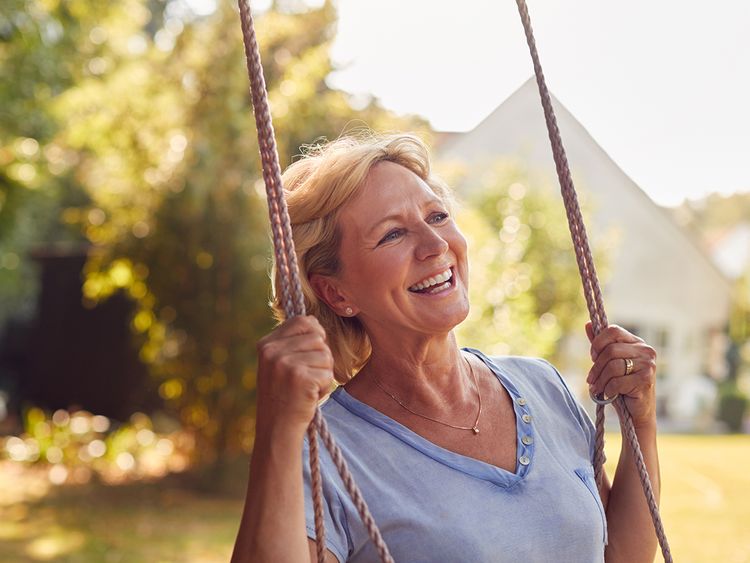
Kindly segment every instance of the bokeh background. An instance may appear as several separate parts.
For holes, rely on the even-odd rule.
[[[236,6],[226,0],[4,0],[0,16],[0,561],[228,562],[239,522],[254,436],[256,340],[273,327],[268,308],[270,252],[265,201]],[[669,43],[669,32],[646,22],[637,5],[628,13],[589,12],[563,21],[558,8],[539,5],[539,38],[561,124],[591,234],[611,319],[654,343],[660,353],[659,390],[664,519],[676,561],[750,561],[750,429],[747,406],[750,381],[750,187],[747,137],[734,134],[749,118],[746,110],[718,120],[747,86],[747,77],[726,87],[711,78],[710,69],[746,74],[750,43],[736,30],[748,10],[738,4],[724,25],[677,3],[668,15],[681,21],[667,50],[680,69],[691,59],[703,106],[689,98],[693,115],[685,127],[701,138],[697,153],[676,157],[670,148],[689,133],[640,109],[648,106],[665,115],[683,74],[645,73],[620,65],[629,90],[589,69],[613,42],[622,60],[639,56],[615,30],[643,29]],[[416,131],[433,147],[438,171],[454,186],[461,204],[457,217],[472,246],[472,314],[459,331],[461,342],[490,352],[544,356],[556,363],[585,403],[585,307],[528,63],[512,1],[506,14],[480,3],[471,9],[449,2],[396,4],[279,0],[253,4],[282,166],[289,164],[302,146],[363,129]],[[695,21],[733,55],[711,54],[702,63],[692,55]],[[611,473],[620,447],[613,414],[607,448]],[[592,107],[570,81],[594,98],[619,101]],[[593,37],[568,32],[576,22]],[[481,27],[497,16],[497,34]],[[514,49],[499,56],[497,38]],[[700,129],[713,121],[725,128]]]

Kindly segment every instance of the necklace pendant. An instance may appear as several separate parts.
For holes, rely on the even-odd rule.
[[[472,430],[475,435],[479,434],[479,430],[478,426],[474,426],[472,429]]]

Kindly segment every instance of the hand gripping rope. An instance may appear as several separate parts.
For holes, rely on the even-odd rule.
[[[305,308],[292,236],[291,225],[283,193],[281,174],[259,51],[248,0],[239,0],[239,6],[242,31],[263,172],[269,209],[276,265],[280,273],[282,301],[287,318],[305,314]],[[528,11],[524,0],[516,0],[523,23],[532,57],[551,143],[587,303],[595,335],[608,325],[591,253],[570,172],[534,42]],[[325,538],[322,491],[317,438],[319,434],[335,465],[383,562],[392,563],[393,560],[339,449],[328,430],[325,420],[318,408],[308,430],[318,563],[325,563]],[[643,486],[665,560],[672,561],[649,479],[629,412],[623,398],[617,396],[614,406],[622,413],[629,444],[633,450]],[[596,420],[597,426],[594,464],[597,482],[601,483],[604,458],[603,447],[604,404],[598,404]]]
[[[282,299],[286,318],[305,314],[304,296],[301,289],[289,215],[284,197],[278,156],[258,47],[248,0],[239,0],[239,6],[245,52],[258,137],[258,141],[268,202],[276,266],[280,272]],[[322,491],[317,438],[318,434],[329,451],[347,490],[353,501],[383,562],[393,563],[393,560],[361,494],[354,481],[340,450],[329,432],[325,421],[318,408],[308,429],[309,447],[316,534],[318,563],[325,563],[325,538]]]

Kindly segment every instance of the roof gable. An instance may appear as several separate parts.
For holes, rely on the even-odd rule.
[[[700,275],[710,278],[725,291],[730,291],[729,281],[703,250],[693,236],[678,225],[667,211],[654,203],[611,158],[572,114],[551,94],[552,101],[572,172],[580,193],[586,193],[594,202],[596,210],[592,217],[586,219],[594,233],[618,224],[624,226],[625,244],[649,244],[655,261],[660,253],[667,257],[677,253],[683,256],[682,262],[690,264],[694,275],[700,271]],[[557,186],[556,173],[535,79],[530,78],[473,129],[465,133],[448,135],[438,148],[438,158],[445,161],[460,160],[477,164],[489,163],[502,156],[520,157],[531,169],[545,171],[555,180],[549,184]],[[633,211],[627,216],[622,216],[626,209]]]

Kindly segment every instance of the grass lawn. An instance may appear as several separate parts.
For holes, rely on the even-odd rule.
[[[0,560],[4,563],[49,561],[70,562],[138,563],[197,562],[228,562],[242,507],[242,489],[234,495],[212,496],[186,490],[170,479],[157,483],[110,487],[94,485],[49,489],[40,475],[17,472],[17,466],[0,465]],[[701,562],[750,563],[750,436],[698,436],[664,435],[660,440],[663,482],[662,514],[674,558],[678,563]],[[612,476],[619,448],[619,435],[610,434],[607,441],[608,471]]]
[[[186,562],[225,563],[229,560],[242,509],[242,490],[234,498],[228,495],[204,494],[186,489],[173,479],[166,479],[156,483],[140,483],[115,487],[96,484],[57,488],[46,493],[38,476],[27,476],[21,479],[31,491],[25,500],[4,506],[0,495],[0,563],[49,561],[73,563],[169,563]],[[0,470],[0,491],[18,484],[17,476],[10,484],[6,471]]]
[[[674,560],[679,563],[750,563],[750,435],[719,436],[662,435],[659,440],[662,481],[661,515]],[[620,447],[620,434],[609,434],[606,439],[607,472],[612,477]]]

